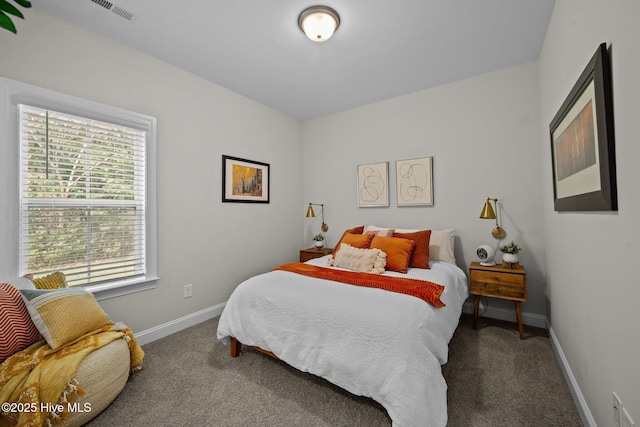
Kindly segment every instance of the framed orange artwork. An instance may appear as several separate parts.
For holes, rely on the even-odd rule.
[[[269,190],[270,164],[223,155],[222,158],[222,202],[269,203]]]
[[[554,118],[550,124],[550,128],[554,194],[554,210],[559,211],[617,211],[617,195],[612,96],[610,63],[606,46],[603,42],[599,47]]]

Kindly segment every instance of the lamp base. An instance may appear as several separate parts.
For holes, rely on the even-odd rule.
[[[485,266],[495,266],[496,264],[496,262],[494,261],[487,261],[483,262],[480,262],[480,265]]]
[[[505,230],[498,226],[496,226],[492,231],[492,235],[495,239],[500,240],[504,239],[506,237],[506,233]]]

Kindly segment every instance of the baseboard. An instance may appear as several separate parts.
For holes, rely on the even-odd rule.
[[[517,321],[515,311],[515,309],[511,310],[502,308],[487,307],[486,311],[481,300],[481,306],[480,310],[481,316],[515,323]],[[522,318],[523,324],[530,326],[541,328],[546,328],[546,316],[538,314],[522,312]],[[472,302],[466,301],[463,306],[463,313],[473,314],[474,308]]]
[[[568,361],[552,328],[548,328],[551,345],[555,353],[566,382],[567,383],[576,405],[580,416],[584,425],[590,427],[598,427],[590,411],[586,401],[574,376]]]
[[[146,344],[170,335],[218,316],[221,315],[226,303],[222,303],[215,306],[207,308],[180,318],[154,327],[135,334],[136,339],[140,345]]]

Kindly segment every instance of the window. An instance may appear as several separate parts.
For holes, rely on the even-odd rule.
[[[155,118],[133,113],[27,85],[29,92],[19,91],[12,98],[11,107],[15,113],[17,128],[14,134],[18,143],[14,159],[18,160],[16,200],[8,204],[17,210],[17,274],[32,273],[36,277],[56,271],[64,272],[70,286],[84,285],[93,292],[107,291],[105,296],[124,294],[128,291],[109,292],[128,286],[141,290],[139,285],[156,280],[155,193]]]
[[[21,272],[29,272],[36,276],[58,271],[64,272],[69,285],[88,285],[116,279],[129,278],[145,274],[144,244],[145,216],[144,132],[135,129],[34,107],[19,104],[21,160],[20,189],[21,211],[21,243],[20,258]]]

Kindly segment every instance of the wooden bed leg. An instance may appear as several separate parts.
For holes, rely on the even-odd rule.
[[[231,357],[236,357],[240,355],[242,346],[241,342],[236,339],[235,337],[231,337],[230,344],[230,353]]]

